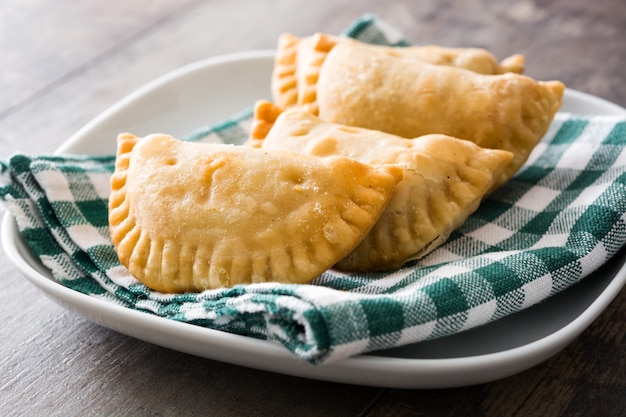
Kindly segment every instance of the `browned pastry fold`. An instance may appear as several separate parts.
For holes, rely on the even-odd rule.
[[[264,138],[267,136],[278,116],[282,113],[283,109],[280,107],[272,103],[265,100],[259,100],[254,105],[252,121],[249,134],[249,138],[245,145],[253,147],[260,147]]]
[[[377,131],[324,122],[305,110],[296,107],[287,110],[278,116],[265,139],[258,141],[263,150],[281,149],[321,157],[345,156],[375,166],[397,165],[404,170],[403,176],[383,214],[362,242],[348,255],[336,264],[336,268],[348,271],[365,271],[395,269],[409,260],[421,258],[446,241],[450,233],[461,225],[476,209],[485,195],[493,186],[512,159],[512,154],[507,151],[484,149],[471,142],[442,135],[428,135],[414,139],[407,139]],[[274,116],[272,112],[262,112],[258,114]],[[273,106],[266,102],[256,107]]]
[[[152,289],[165,292],[200,291],[239,284],[264,282],[307,283],[351,252],[375,224],[389,201],[396,185],[402,179],[402,169],[392,166],[375,168],[345,157],[325,159],[278,150],[263,150],[240,146],[181,142],[167,135],[151,135],[142,139],[130,134],[119,135],[115,171],[111,179],[112,190],[109,202],[109,218],[111,238],[120,260],[134,277]]]
[[[499,63],[493,55],[487,50],[478,48],[454,48],[432,45],[405,47],[395,47],[365,44],[353,39],[328,35],[321,33],[317,33],[311,36],[299,38],[290,34],[283,34],[279,38],[271,84],[274,103],[282,108],[298,104],[311,106],[310,111],[316,114],[316,91],[315,87],[320,69],[328,53],[338,44],[352,44],[367,48],[371,53],[417,60],[437,65],[452,66],[462,68],[483,74],[501,74],[507,72],[523,73],[524,69],[524,59],[522,55],[513,55]]]
[[[321,67],[316,86],[316,100],[320,118],[325,121],[378,130],[409,138],[435,133],[443,134],[472,141],[484,148],[509,150],[514,154],[514,159],[502,176],[499,185],[509,179],[522,165],[547,130],[562,102],[564,86],[560,81],[540,82],[526,76],[508,72],[500,75],[484,75],[458,68],[432,65],[414,60],[381,55],[359,45],[341,43],[332,48]]]

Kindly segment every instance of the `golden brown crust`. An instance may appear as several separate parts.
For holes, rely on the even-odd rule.
[[[298,99],[297,80],[297,50],[301,39],[290,34],[282,34],[279,38],[274,64],[271,81],[271,91],[274,102],[280,107],[285,108],[297,104]]]
[[[469,70],[478,74],[491,75],[509,72],[522,73],[524,70],[524,59],[522,55],[515,55],[505,58],[502,62],[498,63],[497,59],[489,51],[479,48],[460,48],[444,47],[436,45],[429,45],[413,47],[393,47],[370,45],[355,42],[356,45],[361,47],[366,46],[371,52],[398,58],[413,59],[434,65],[449,66]]]
[[[245,145],[252,147],[261,147],[262,141],[265,138],[272,127],[276,119],[282,111],[280,107],[266,100],[260,100],[255,103],[250,131],[249,138]]]
[[[165,292],[199,291],[238,284],[270,281],[292,283],[306,283],[330,267],[354,248],[373,226],[391,197],[394,187],[402,177],[402,170],[396,167],[376,169],[348,158],[323,159],[281,151],[269,151],[240,146],[183,142],[166,135],[151,135],[142,139],[126,134],[119,136],[116,168],[111,180],[109,215],[111,238],[120,259],[134,277],[152,289]]]
[[[296,104],[304,106],[313,114],[317,114],[316,87],[320,70],[328,53],[338,44],[351,44],[367,48],[373,53],[394,57],[418,60],[436,65],[451,66],[467,69],[482,74],[499,74],[507,72],[523,73],[524,69],[524,59],[522,55],[514,55],[505,59],[499,63],[489,51],[479,48],[454,48],[431,45],[407,47],[395,47],[366,44],[350,38],[339,37],[321,33],[317,33],[311,36],[299,38],[289,34],[283,34],[279,38],[274,70],[272,77],[272,95],[274,103],[283,109]]]
[[[509,72],[520,74],[523,74],[525,70],[525,60],[523,56],[524,55],[516,54],[502,60],[498,65],[498,69],[497,74],[503,74]]]
[[[298,105],[305,108],[313,114],[317,114],[317,84],[320,70],[328,53],[341,39],[320,33],[314,35],[303,39],[298,48],[297,59],[297,73]]]
[[[526,160],[532,150],[547,130],[561,103],[564,85],[558,81],[540,82],[519,74],[483,75],[457,68],[431,65],[412,60],[373,54],[369,49],[353,45],[337,44],[328,55],[320,72],[317,88],[319,115],[322,120],[383,131],[408,138],[434,133],[439,133],[472,141],[485,148],[510,150],[516,157],[500,181],[502,183],[512,176]]]
[[[400,266],[408,260],[422,257],[444,242],[452,231],[461,225],[478,206],[482,198],[493,186],[512,159],[512,154],[506,151],[483,149],[473,143],[442,135],[429,135],[410,140],[377,131],[322,122],[316,117],[302,109],[292,108],[281,114],[262,144],[262,149],[281,149],[322,157],[341,155],[375,166],[396,165],[404,169],[403,178],[397,186],[390,202],[379,220],[358,247],[336,264],[336,268],[348,271],[364,271],[394,269]]]

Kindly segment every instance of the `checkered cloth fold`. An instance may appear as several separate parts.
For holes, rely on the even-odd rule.
[[[114,157],[63,155],[30,157],[19,153],[2,165],[0,196],[6,208],[15,216],[20,230],[33,253],[46,265],[57,282],[74,290],[129,308],[176,320],[256,338],[277,341],[300,358],[315,364],[327,363],[353,355],[451,335],[493,321],[536,304],[582,280],[613,256],[626,241],[626,151],[626,118],[559,114],[525,166],[511,181],[489,197],[447,243],[423,259],[390,273],[344,274],[329,270],[308,285],[260,284],[242,285],[227,289],[173,295],[154,292],[134,280],[120,264],[110,242],[107,223],[107,200]],[[369,43],[407,45],[397,32],[370,15],[359,19],[344,33]],[[243,141],[250,112],[212,128],[197,130],[186,139],[199,141],[220,138],[230,143]]]

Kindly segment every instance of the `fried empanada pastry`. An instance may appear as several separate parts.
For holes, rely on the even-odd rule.
[[[413,138],[434,132],[472,141],[484,148],[509,150],[514,154],[514,159],[501,178],[500,184],[509,179],[521,166],[547,130],[562,102],[564,86],[560,81],[538,82],[529,77],[509,72],[501,75],[484,75],[454,67],[432,65],[415,60],[381,55],[359,45],[338,43],[328,54],[321,68],[316,85],[316,95],[319,117],[325,121],[383,131],[407,138]]]
[[[252,122],[250,128],[248,139],[244,144],[244,145],[252,147],[261,147],[264,139],[272,128],[275,121],[279,115],[283,112],[283,108],[265,100],[259,100],[254,104]]]
[[[341,155],[375,166],[396,165],[404,170],[403,178],[397,186],[390,202],[374,227],[356,249],[336,264],[336,268],[348,271],[366,271],[395,269],[409,260],[421,258],[446,241],[450,233],[457,228],[476,210],[485,194],[489,191],[512,159],[512,154],[508,151],[484,149],[471,142],[437,134],[423,136],[415,139],[407,139],[377,131],[324,122],[305,110],[295,107],[280,114],[265,139],[261,141],[262,149],[282,149],[322,157]],[[256,107],[273,106],[266,102],[260,103]]]
[[[340,43],[350,45],[356,45],[366,48],[372,53],[387,56],[414,59],[437,65],[452,66],[462,68],[483,74],[499,74],[507,72],[523,73],[524,69],[524,58],[520,55],[513,55],[499,63],[489,51],[479,48],[452,48],[433,45],[405,47],[396,47],[366,44],[353,39],[328,35],[321,33],[317,33],[311,36],[301,38],[288,34],[284,34],[279,37],[277,50],[271,84],[274,103],[282,108],[298,104],[311,106],[310,111],[316,113],[315,101],[316,89],[316,84],[320,69],[327,55],[333,47]]]
[[[112,191],[109,204],[109,218],[111,238],[121,262],[133,276],[150,288],[164,292],[199,291],[238,284],[264,282],[307,283],[350,252],[363,239],[382,213],[403,173],[399,167],[375,168],[345,157],[326,159],[275,150],[264,150],[239,146],[182,142],[166,135],[151,135],[141,139],[129,134],[119,135],[115,171],[111,180]]]

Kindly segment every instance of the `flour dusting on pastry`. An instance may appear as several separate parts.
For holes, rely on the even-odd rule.
[[[352,159],[341,157],[327,159],[276,150],[262,150],[239,146],[183,142],[167,135],[151,135],[144,138],[124,134],[119,136],[116,166],[111,181],[109,220],[112,240],[121,261],[137,279],[153,289],[166,292],[196,291],[256,282],[306,283],[318,276],[348,254],[372,228],[388,203],[395,187],[402,177],[402,169],[392,166],[375,168]]]

